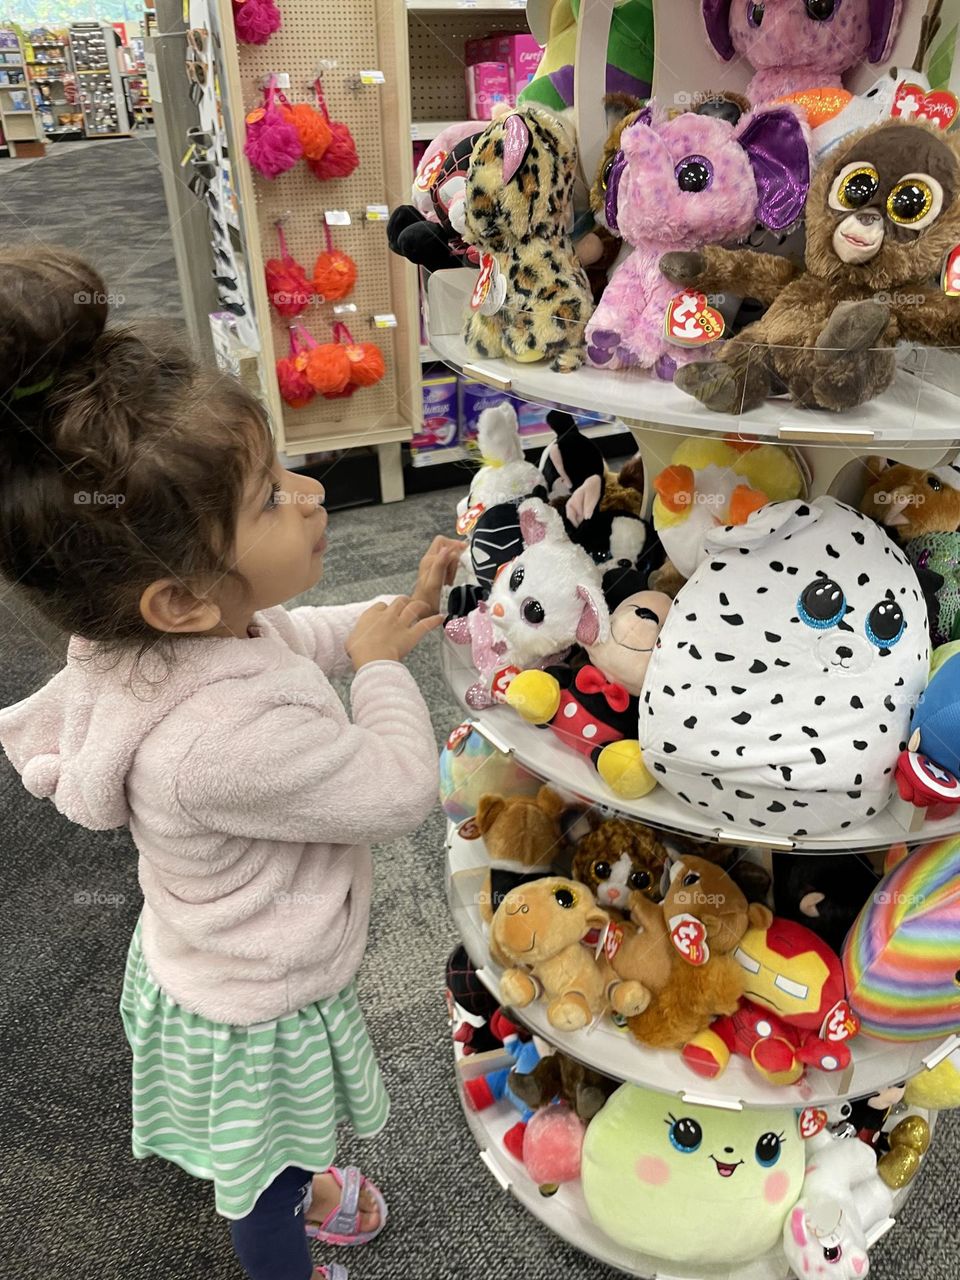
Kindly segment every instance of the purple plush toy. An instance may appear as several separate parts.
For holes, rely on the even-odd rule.
[[[719,57],[728,62],[736,56],[745,58],[756,71],[746,91],[753,105],[769,102],[785,95],[809,89],[841,87],[843,73],[865,61],[881,64],[889,58],[899,27],[903,0],[707,0],[700,0],[707,36]]]
[[[783,107],[744,115],[735,126],[718,116],[688,112],[667,121],[647,111],[621,133],[619,150],[607,175],[605,220],[633,250],[616,270],[586,330],[587,358],[595,366],[611,369],[634,365],[652,369],[669,381],[678,366],[703,357],[703,349],[668,340],[665,326],[668,304],[682,291],[660,274],[658,263],[665,252],[744,239],[758,223],[777,232],[790,227],[802,214],[810,177],[809,133],[794,109]]]

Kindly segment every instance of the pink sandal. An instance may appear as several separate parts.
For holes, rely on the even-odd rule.
[[[347,1280],[347,1270],[339,1264],[334,1264],[331,1266],[320,1266],[315,1269],[314,1276],[314,1280]]]
[[[330,1173],[341,1189],[340,1204],[319,1224],[306,1222],[306,1235],[324,1244],[343,1246],[355,1246],[366,1244],[380,1234],[387,1222],[388,1212],[386,1203],[379,1189],[361,1173],[357,1166],[349,1166],[343,1169],[331,1166],[326,1172]],[[359,1232],[359,1199],[361,1190],[367,1190],[373,1198],[380,1215],[380,1223],[374,1231]],[[329,1280],[339,1280],[333,1274]]]

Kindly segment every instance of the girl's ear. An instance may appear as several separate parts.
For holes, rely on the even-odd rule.
[[[219,606],[196,595],[175,578],[159,579],[149,585],[142,593],[139,604],[140,613],[145,622],[157,632],[176,634],[203,633],[209,632],[220,624],[222,616]]]

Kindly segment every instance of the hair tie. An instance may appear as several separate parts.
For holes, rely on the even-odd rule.
[[[43,393],[51,388],[54,382],[54,376],[51,374],[44,379],[36,383],[25,386],[15,386],[9,396],[10,400],[19,400]]]

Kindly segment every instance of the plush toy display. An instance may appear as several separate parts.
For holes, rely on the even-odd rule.
[[[628,912],[628,899],[633,892],[642,893],[654,900],[659,899],[661,881],[668,862],[667,850],[655,830],[641,823],[620,818],[611,818],[590,823],[594,828],[577,842],[572,865],[572,877],[587,885],[596,898],[599,905],[614,915]]]
[[[605,369],[639,364],[670,380],[679,365],[703,358],[705,344],[720,336],[715,327],[707,330],[679,297],[677,288],[659,272],[662,254],[745,238],[757,224],[783,231],[800,217],[809,179],[808,143],[804,125],[789,107],[748,115],[735,126],[718,117],[689,112],[656,124],[644,113],[622,130],[618,152],[606,181],[605,208],[608,225],[616,227],[633,250],[616,270],[586,330],[589,362]]]
[[[867,1275],[870,1266],[867,1248],[889,1223],[894,1201],[890,1190],[878,1176],[875,1161],[869,1149],[856,1139],[839,1139],[824,1130],[806,1141],[806,1166],[801,1195],[783,1226],[783,1250],[795,1274],[806,1277],[830,1277],[834,1280],[860,1280]]]
[[[717,1020],[683,1049],[684,1062],[700,1075],[714,1079],[725,1070],[732,1052],[748,1057],[759,1074],[771,1084],[790,1085],[801,1079],[808,1065],[829,1072],[847,1067],[851,1058],[848,1040],[855,1036],[860,1027],[845,998],[843,971],[838,957],[810,930],[793,922],[771,918],[768,912],[766,925],[753,925],[742,937],[735,956],[745,971],[746,996],[735,1014]]]
[[[772,880],[770,873],[760,862],[754,860],[743,846],[737,846],[676,832],[669,832],[664,835],[672,861],[678,857],[691,856],[702,858],[722,868],[742,892],[749,903],[768,904]]]
[[[867,900],[875,890],[880,877],[866,854],[800,855],[783,852],[774,859],[774,910],[778,917],[802,924],[813,931],[837,954],[841,953],[846,936]]]
[[[488,794],[481,797],[475,816],[460,827],[461,834],[471,827],[470,835],[481,835],[492,866],[480,902],[480,916],[488,923],[510,888],[550,874],[563,849],[561,816],[568,807],[568,803],[548,786],[542,786],[535,797]]]
[[[804,1167],[803,1144],[797,1132],[795,1113],[789,1108],[749,1107],[732,1111],[690,1103],[624,1083],[589,1125],[582,1153],[582,1189],[592,1219],[610,1238],[625,1247],[676,1264],[688,1263],[711,1268],[751,1261],[778,1246],[785,1218],[800,1194]]]
[[[506,660],[521,669],[538,665],[549,657],[561,655],[574,644],[590,645],[607,637],[609,625],[600,572],[587,552],[567,540],[560,515],[538,499],[529,499],[519,505],[519,519],[525,550],[494,581],[488,600],[492,624],[504,645]]]
[[[514,1070],[511,1082],[512,1091],[532,1109],[543,1107],[552,1101],[564,1102],[582,1121],[590,1121],[617,1086],[616,1082],[563,1053],[556,1051],[542,1056],[532,1071],[523,1072],[519,1067]]]
[[[560,1030],[578,1030],[606,1011],[608,998],[624,1017],[647,1006],[649,994],[639,981],[619,981],[603,955],[597,959],[582,940],[593,931],[602,931],[609,921],[585,885],[560,877],[547,877],[508,892],[494,915],[490,930],[491,954],[508,966],[500,980],[500,993],[507,1006],[523,1008],[542,995],[547,999],[547,1016],[550,1024]]]
[[[462,204],[471,154],[477,138],[486,126],[480,122],[467,122],[449,125],[433,139],[418,165],[413,187],[412,204],[398,206],[391,214],[387,226],[388,245],[393,252],[430,271],[456,268],[477,263],[478,255],[463,242],[455,223],[463,223],[457,207]]]
[[[883,458],[866,459],[868,473],[873,479],[860,502],[860,509],[892,533],[917,571],[927,597],[931,639],[935,646],[960,637],[953,633],[960,631],[960,465],[946,464],[928,469],[917,469],[905,464],[887,464]]]
[[[906,746],[911,710],[926,682],[929,660],[926,613],[915,572],[895,545],[870,519],[826,496],[810,503],[795,501],[771,504],[754,513],[744,525],[713,531],[706,539],[706,557],[673,603],[649,666],[640,703],[639,739],[645,762],[662,786],[722,826],[796,836],[846,829],[882,810],[891,798],[897,755]]]
[[[554,1105],[546,1107],[534,1114],[527,1125],[523,1134],[522,1157],[529,1177],[538,1184],[541,1194],[547,1196],[555,1194],[560,1184],[578,1179],[580,1175],[582,1146],[586,1130],[585,1122],[567,1106]]]
[[[574,105],[574,70],[580,0],[547,0],[541,4],[535,1],[528,9],[528,20],[534,33],[545,48],[535,76],[521,92],[518,99],[520,105],[540,104],[557,113]],[[607,47],[606,91],[628,93],[644,99],[650,95],[653,71],[654,45],[652,0],[615,0],[611,15]]]
[[[687,857],[671,866],[669,885],[662,904],[654,904],[639,892],[630,896],[631,920],[637,932],[626,927],[621,947],[611,962],[621,979],[640,978],[652,995],[647,1008],[626,1020],[633,1037],[652,1048],[679,1048],[705,1030],[715,1016],[734,1014],[744,990],[745,975],[733,955],[749,927],[765,924],[770,918],[768,909],[757,904],[748,905],[743,895],[720,868],[696,857]]]
[[[661,593],[641,591],[629,596],[608,616],[605,605],[597,643],[583,642],[590,664],[577,668],[558,666],[520,672],[506,690],[506,700],[527,722],[548,727],[569,747],[590,759],[615,794],[631,799],[651,791],[656,782],[644,764],[635,737],[639,696],[649,658],[672,601]]]
[[[960,147],[953,136],[927,124],[891,121],[867,130],[836,150],[814,176],[806,206],[805,270],[783,257],[712,247],[666,254],[660,268],[672,281],[704,293],[725,292],[756,297],[769,306],[763,317],[723,345],[715,361],[678,369],[676,384],[713,410],[736,413],[758,407],[771,394],[786,388],[798,404],[834,411],[849,410],[867,402],[889,387],[896,373],[895,344],[903,340],[939,346],[960,346],[960,311],[955,300],[929,283],[939,279],[945,257],[960,239]]]
[[[562,124],[542,110],[527,108],[492,122],[478,139],[471,158],[464,205],[464,239],[484,254],[464,338],[471,351],[483,357],[507,356],[522,362],[549,361],[552,369],[566,373],[579,367],[583,358],[583,332],[593,306],[590,285],[573,249],[568,227],[577,154]]]
[[[514,755],[500,752],[468,723],[462,723],[451,732],[440,755],[440,801],[444,814],[453,821],[459,823],[475,814],[482,795],[489,792],[518,796],[535,796],[542,785],[541,781],[518,764]]]
[[[787,447],[757,444],[737,438],[722,440],[700,436],[687,439],[677,447],[669,464],[654,479],[653,521],[670,562],[685,579],[690,577],[703,557],[705,536],[718,526],[743,524],[754,511],[767,503],[803,497],[806,490],[805,473],[795,452]]]
[[[735,0],[701,0],[701,10],[708,38],[718,56],[727,63],[736,57],[745,59],[755,71],[746,91],[753,104],[766,102],[796,91],[842,86],[842,75],[862,62],[883,63],[888,59],[899,29],[902,0],[761,0],[757,3],[739,3]]]
[[[890,861],[903,857],[887,873],[849,933],[842,959],[850,1003],[868,1033],[884,1040],[907,1041],[948,1036],[960,1030],[960,986],[957,979],[960,951],[960,839],[952,837],[909,850],[901,848],[891,851]]]

